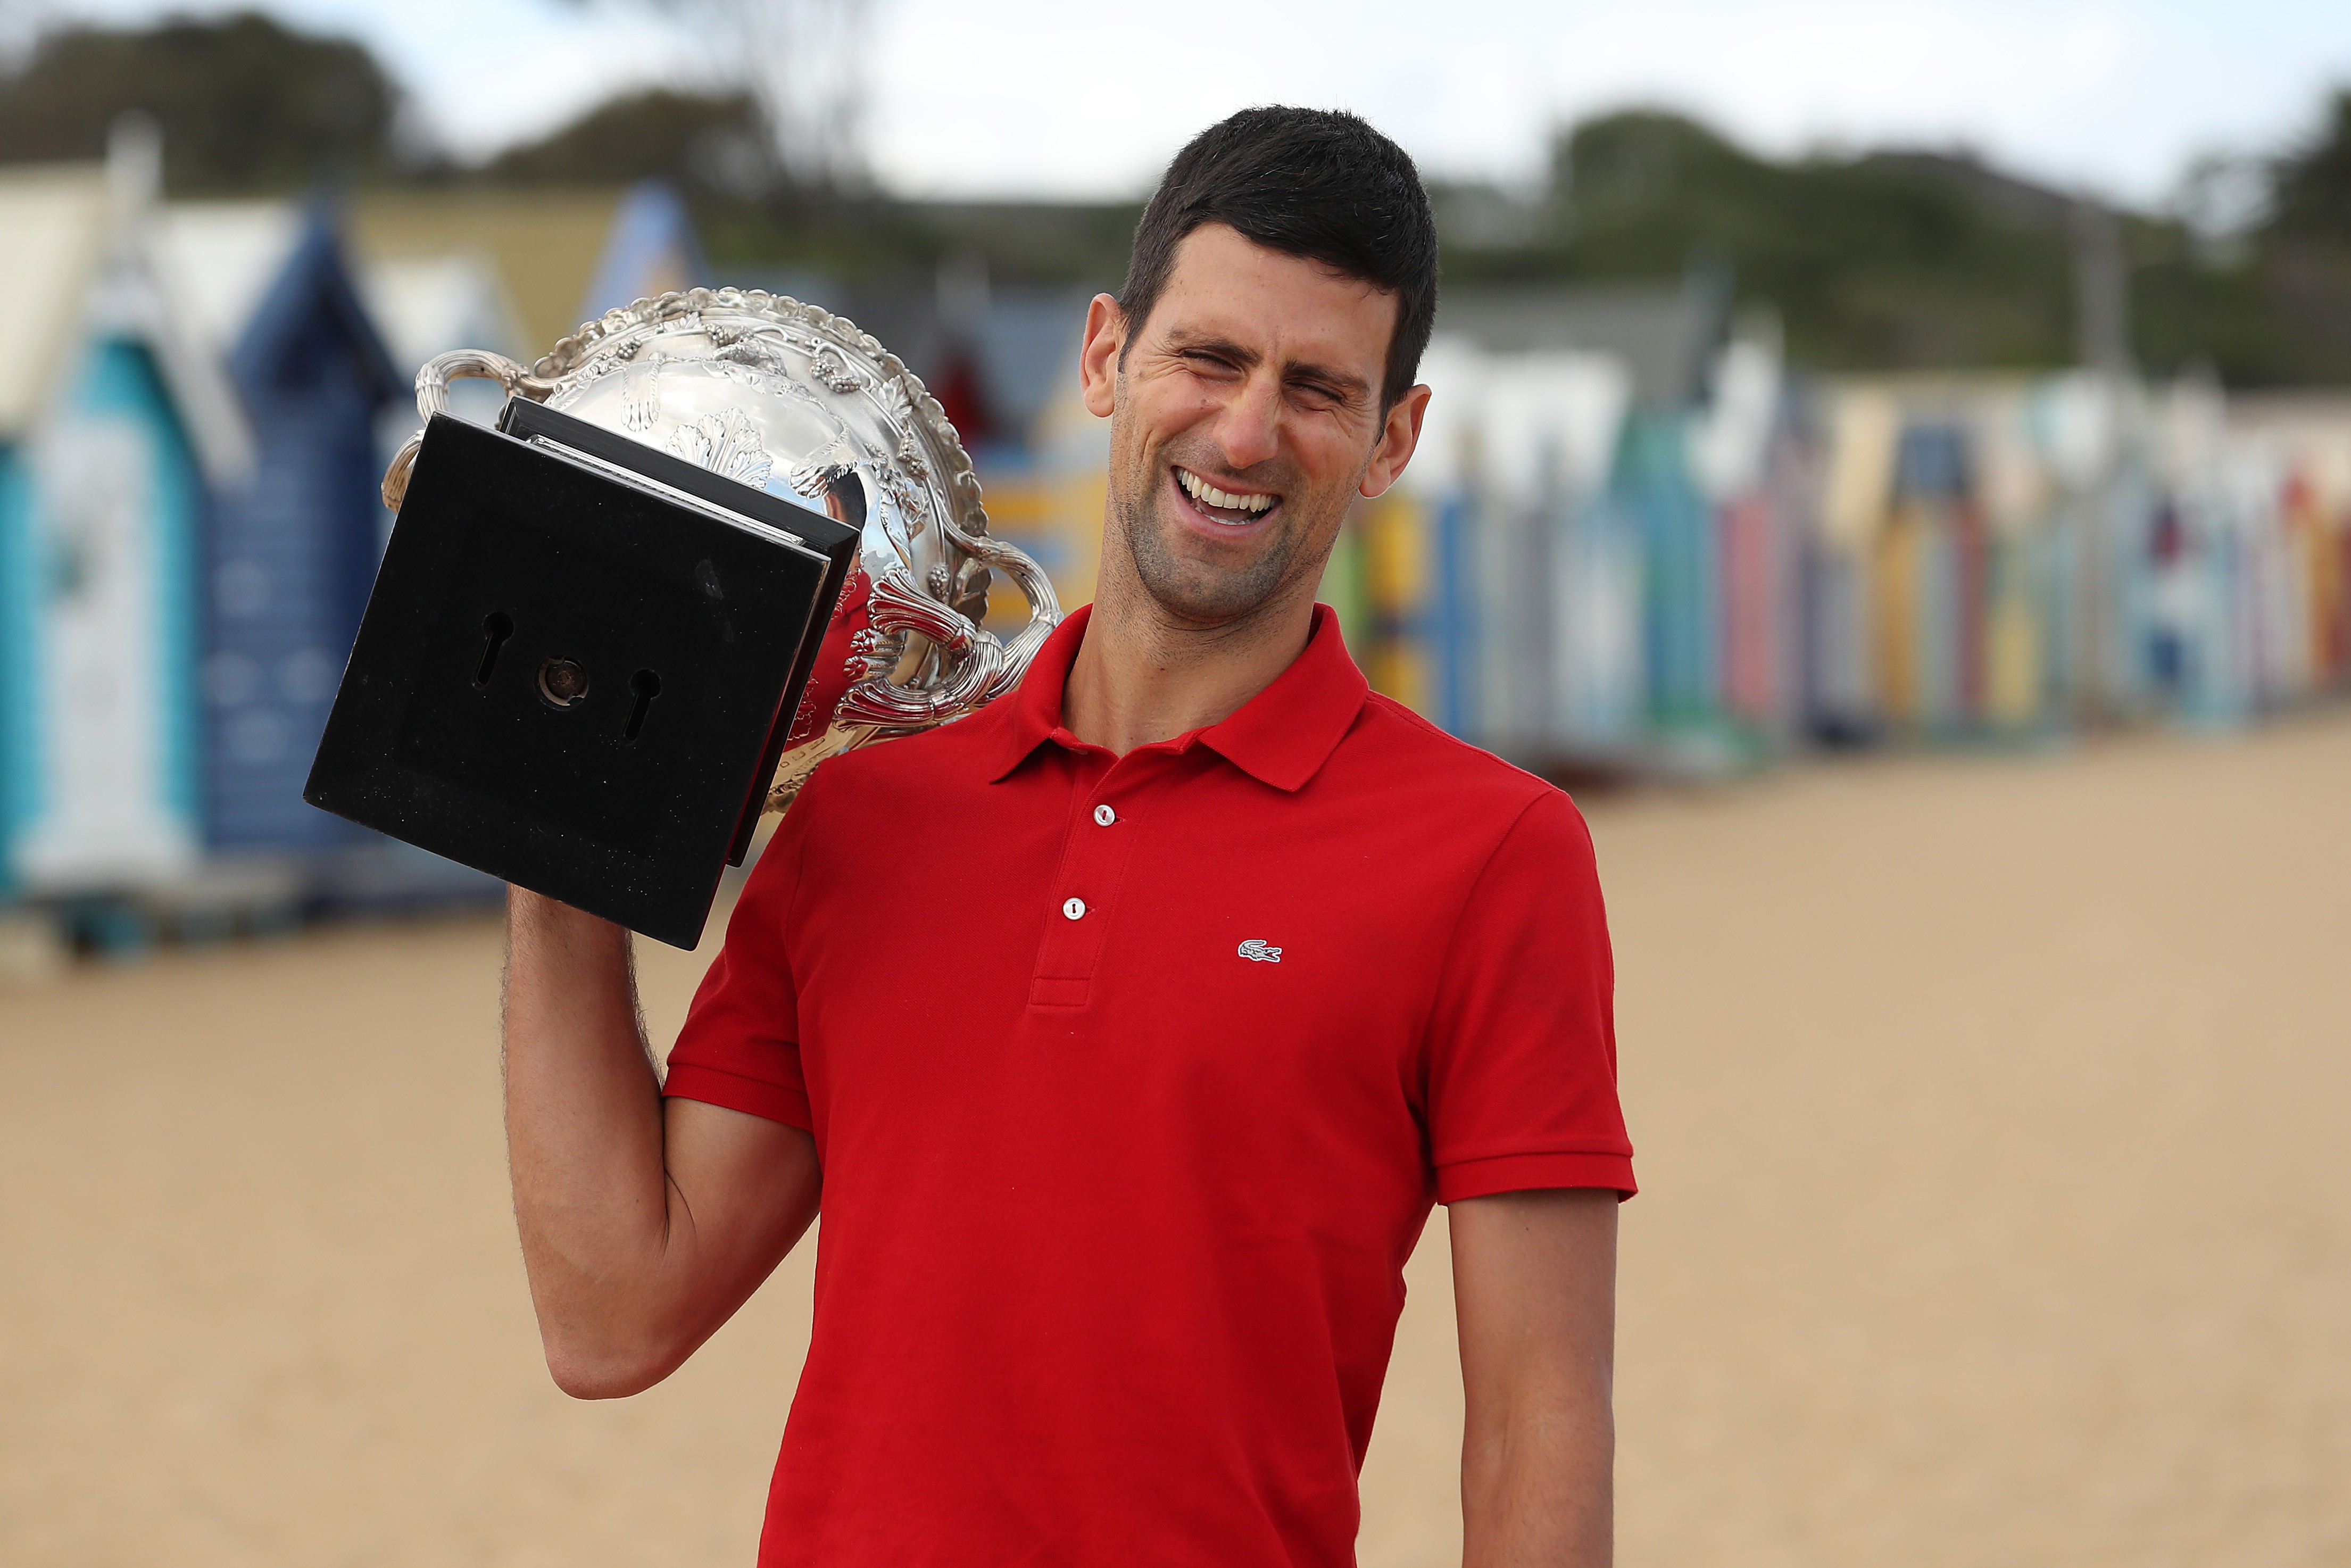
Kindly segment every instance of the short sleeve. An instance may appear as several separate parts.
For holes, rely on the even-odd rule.
[[[804,838],[793,818],[789,816],[752,871],[730,918],[722,948],[698,988],[668,1061],[664,1094],[713,1103],[813,1131],[813,1124],[799,1047],[798,995],[789,953],[789,923],[801,867]]]
[[[1439,1202],[1518,1190],[1599,1186],[1635,1192],[1629,1144],[1618,1099],[1613,1012],[1614,969],[1593,847],[1581,815],[1563,793],[1551,789],[1525,809],[1492,852],[1464,902],[1440,977],[1426,1043],[1426,1115]]]

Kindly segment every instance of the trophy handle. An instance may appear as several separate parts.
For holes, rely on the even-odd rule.
[[[448,412],[448,383],[460,379],[484,379],[496,382],[510,395],[521,395],[542,402],[556,390],[559,382],[530,374],[523,365],[492,351],[468,349],[444,353],[425,362],[415,378],[415,394],[420,418],[428,423],[433,416]],[[384,506],[396,513],[400,509],[423,435],[422,428],[397,451],[385,474],[381,491]]]
[[[1008,643],[979,628],[972,620],[922,591],[904,566],[893,567],[873,580],[869,603],[869,622],[881,643],[867,657],[866,674],[847,691],[835,713],[837,725],[871,727],[901,733],[929,727],[963,716],[1014,686],[1062,616],[1050,579],[1034,559],[1007,541],[968,533],[948,521],[943,530],[959,550],[1009,576],[1022,591],[1030,610],[1028,623]],[[918,633],[930,642],[946,661],[947,675],[939,686],[926,691],[896,685],[886,677],[907,632]]]
[[[1050,577],[1037,561],[1013,544],[989,536],[969,534],[950,520],[942,525],[945,535],[956,548],[1011,579],[1028,603],[1029,618],[1022,630],[1003,644],[999,668],[980,701],[987,702],[1019,683],[1036,653],[1064,617]]]

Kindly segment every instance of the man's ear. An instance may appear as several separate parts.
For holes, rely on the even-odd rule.
[[[1108,417],[1114,412],[1118,359],[1124,344],[1127,321],[1116,299],[1108,294],[1098,294],[1090,301],[1081,350],[1081,369],[1083,401],[1089,412],[1099,417]]]
[[[1405,468],[1417,445],[1432,389],[1426,384],[1414,386],[1388,410],[1377,444],[1359,489],[1364,498],[1376,498],[1391,487]]]

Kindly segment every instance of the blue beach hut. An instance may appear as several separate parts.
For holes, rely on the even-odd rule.
[[[206,846],[218,856],[311,855],[360,842],[360,830],[302,801],[301,789],[371,582],[387,517],[377,497],[379,415],[406,390],[360,300],[329,210],[276,203],[175,206],[166,219],[169,249],[208,338],[225,365],[255,435],[252,470],[215,497],[203,552],[206,596],[203,655],[204,824]]]
[[[686,206],[675,190],[662,181],[647,180],[628,188],[615,210],[611,227],[578,314],[585,321],[643,298],[692,287],[710,275]]]
[[[39,306],[19,313],[0,352],[0,891],[23,896],[102,894],[170,882],[195,869],[204,838],[202,737],[195,686],[202,636],[201,567],[209,493],[237,483],[251,463],[250,436],[225,378],[191,339],[153,243],[153,148],[132,146],[110,166],[27,167],[0,174],[0,289]]]

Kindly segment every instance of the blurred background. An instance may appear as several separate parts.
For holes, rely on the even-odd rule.
[[[21,1563],[745,1559],[806,1323],[807,1252],[674,1385],[611,1411],[568,1406],[544,1385],[504,1209],[495,1107],[496,883],[310,810],[298,794],[390,523],[375,494],[426,358],[462,346],[531,359],[601,311],[695,283],[769,288],[851,316],[922,374],[973,449],[993,527],[1046,563],[1067,606],[1092,597],[1108,432],[1078,403],[1074,353],[1087,298],[1119,286],[1140,204],[1173,150],[1230,108],[1273,99],[1355,108],[1422,161],[1445,244],[1428,431],[1404,484],[1350,520],[1322,587],[1371,682],[1448,730],[1575,788],[1600,843],[1621,956],[1626,1097],[1649,1192],[1626,1214],[1624,1527],[1627,1562],[2323,1562],[2351,1554],[2351,1195],[2339,1158],[2351,834],[2351,21],[2325,5],[1545,5],[1132,8],[892,0],[289,0],[260,10],[14,0],[0,13],[0,1048],[21,1085],[0,1134],[0,1558]],[[1447,1562],[1458,1416],[1440,1236],[1422,1250],[1366,1496],[1366,1564]],[[648,958],[647,1007],[664,1045],[708,950]]]

